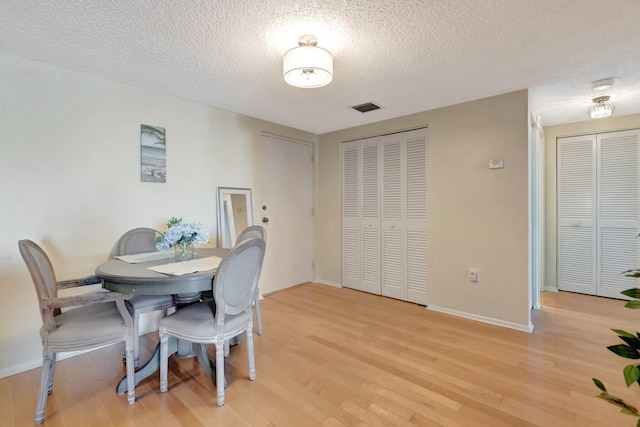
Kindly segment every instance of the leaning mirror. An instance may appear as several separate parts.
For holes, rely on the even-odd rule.
[[[238,234],[247,227],[253,225],[252,212],[251,188],[240,188],[218,187],[218,247],[225,248],[230,248],[234,246]]]

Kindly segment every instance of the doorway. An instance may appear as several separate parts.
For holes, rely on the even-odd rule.
[[[257,207],[261,224],[266,230],[267,249],[260,282],[260,288],[263,293],[273,292],[311,281],[313,273],[312,256],[313,230],[312,190],[313,144],[290,140],[267,134],[262,135],[261,184],[261,200]]]

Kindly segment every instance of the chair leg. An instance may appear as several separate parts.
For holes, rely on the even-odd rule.
[[[134,367],[137,368],[139,367],[139,324],[140,314],[135,312],[133,317],[134,335],[134,345],[133,349],[134,359]]]
[[[215,342],[216,358],[216,379],[217,401],[217,406],[223,406],[225,398],[224,396],[225,388],[224,365],[224,346],[225,340],[219,340]]]
[[[228,339],[224,341],[224,357],[229,357],[230,353],[230,339],[229,341]]]
[[[251,324],[246,331],[247,341],[247,350],[249,369],[249,377],[251,381],[255,380],[256,376],[255,362],[254,351],[253,336],[252,327]]]
[[[56,357],[57,353],[52,353],[52,359],[50,372],[49,377],[48,394],[51,394],[53,391],[53,381],[55,373],[55,367]]]
[[[161,330],[159,331],[160,343],[160,391],[165,393],[168,389],[168,336]]]
[[[51,381],[54,358],[55,353],[48,351],[43,351],[43,364],[41,374],[41,379],[35,416],[35,424],[40,424],[43,422],[45,415],[46,403],[49,387]]]
[[[126,356],[127,389],[128,393],[127,396],[129,405],[135,403],[135,378],[134,355],[134,344],[138,338],[130,335],[132,334],[128,332],[125,340]]]
[[[256,316],[257,331],[258,335],[262,335],[263,328],[262,327],[262,323],[259,298],[259,293],[260,292],[256,291],[256,295],[254,299],[254,304]]]

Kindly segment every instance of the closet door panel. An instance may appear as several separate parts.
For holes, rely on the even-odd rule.
[[[361,164],[360,144],[355,141],[342,144],[342,269],[342,285],[349,288],[361,290],[361,253],[360,224],[360,172]]]
[[[637,280],[620,275],[623,271],[638,267],[638,214],[639,210],[638,201],[639,177],[638,168],[640,164],[638,157],[639,130],[601,134],[597,136],[598,182],[597,226],[598,234],[598,253],[597,295],[617,298],[621,298],[621,291],[637,286]]]
[[[382,142],[382,263],[382,295],[404,300],[406,296],[405,287],[406,280],[405,275],[406,252],[403,232],[404,226],[403,222],[404,200],[403,165],[403,145],[402,134],[384,135]]]
[[[406,273],[407,281],[407,285],[406,300],[415,303],[425,305],[427,304],[427,241],[425,232],[408,231],[406,239],[407,241],[407,269]]]
[[[412,302],[427,305],[427,214],[428,188],[427,184],[428,154],[428,147],[426,141],[426,128],[406,133],[405,138],[405,198],[406,202],[405,217],[406,239],[406,300]]]
[[[596,141],[595,136],[581,136],[558,139],[558,285],[558,289],[569,291],[591,294],[595,294],[596,290],[596,233],[595,226],[596,200],[595,185],[596,181],[595,162]]]
[[[362,243],[361,247],[362,257],[362,290],[381,295],[381,270],[380,259],[381,255],[380,216],[380,137],[362,139],[362,201],[361,234]]]

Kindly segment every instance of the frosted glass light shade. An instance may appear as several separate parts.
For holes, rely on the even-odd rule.
[[[286,82],[292,86],[304,88],[315,88],[324,86],[328,84],[332,81],[333,73],[333,59],[331,53],[324,49],[311,45],[301,45],[286,52],[283,59],[283,75]]]
[[[613,104],[609,100],[610,96],[602,96],[604,97],[593,98],[593,103],[589,110],[589,116],[592,118],[602,118],[611,116],[615,108]]]

